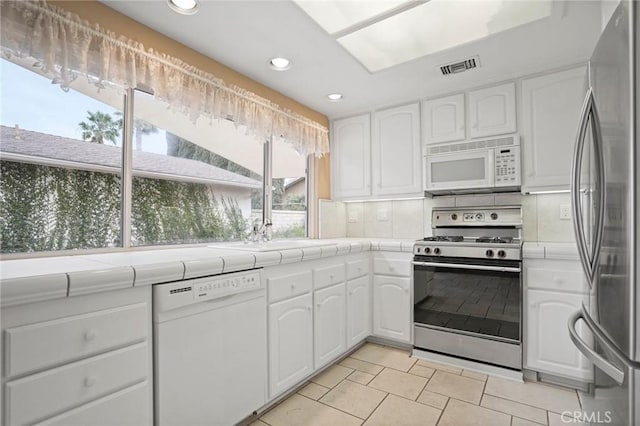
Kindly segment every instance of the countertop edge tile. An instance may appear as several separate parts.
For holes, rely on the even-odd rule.
[[[133,285],[136,287],[160,283],[180,280],[184,279],[185,267],[181,261],[176,261],[174,262],[167,262],[160,264],[152,264],[134,265],[132,266],[135,272],[135,276]]]
[[[69,281],[69,297],[105,291],[133,287],[135,274],[133,267],[128,266],[122,267],[107,268],[99,270],[72,272],[68,273]]]
[[[281,264],[282,259],[282,255],[280,251],[273,251],[269,252],[258,252],[254,253],[255,261],[254,267],[257,268],[261,267],[276,266]]]
[[[189,279],[218,274],[222,273],[224,264],[223,258],[216,256],[208,259],[200,259],[186,260],[182,261],[185,269],[184,275],[184,279]]]
[[[256,258],[253,253],[244,253],[242,254],[237,254],[221,256],[224,264],[222,272],[224,273],[250,269],[254,268],[256,262]]]
[[[2,280],[0,304],[2,308],[23,304],[63,298],[67,297],[68,291],[68,277],[64,272],[59,274],[54,274],[29,277],[13,278]]]

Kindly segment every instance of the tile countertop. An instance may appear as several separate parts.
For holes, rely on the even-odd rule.
[[[264,267],[372,250],[412,252],[414,240],[346,238],[334,239],[308,240],[303,247],[269,251],[252,251],[245,249],[224,248],[223,242],[215,247],[208,246],[108,253],[41,258],[6,260],[0,261],[0,306],[4,307],[117,289],[142,286],[212,275],[257,267]]]
[[[522,252],[523,259],[546,259],[569,260],[579,260],[577,245],[573,243],[541,242],[524,242]]]

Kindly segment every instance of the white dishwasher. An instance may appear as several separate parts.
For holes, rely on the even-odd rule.
[[[153,286],[154,371],[154,404],[155,424],[161,426],[232,425],[238,422],[266,403],[267,387],[267,361],[266,322],[267,318],[265,292],[260,269],[219,275]]]

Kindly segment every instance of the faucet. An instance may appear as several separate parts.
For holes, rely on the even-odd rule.
[[[271,240],[270,228],[272,225],[271,219],[266,218],[262,224],[258,218],[253,223],[250,236],[250,240],[255,243],[256,242],[266,242]]]

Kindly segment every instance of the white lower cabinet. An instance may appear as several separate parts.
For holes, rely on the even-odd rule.
[[[321,289],[314,292],[315,305],[314,310],[314,364],[316,369],[320,368],[336,358],[346,350],[346,322],[345,299],[345,284],[342,283],[331,287]]]
[[[588,288],[576,252],[567,249],[567,245],[548,243],[540,246],[530,245],[537,250],[524,249],[523,274],[526,301],[524,319],[525,368],[536,372],[582,382],[589,382],[592,377],[592,365],[572,343],[568,330],[568,318],[584,305],[588,306]],[[589,343],[593,339],[578,322],[578,330],[584,340]]]
[[[151,286],[14,306],[1,309],[3,340],[2,355],[3,373],[2,424],[6,426],[29,424],[92,425],[151,425],[153,421],[152,408]]]
[[[269,349],[270,397],[272,398],[288,389],[313,371],[313,308],[312,294],[308,293],[270,305],[268,316],[269,325],[268,330]]]
[[[542,290],[528,290],[527,295],[527,324],[526,333],[527,341],[526,364],[527,368],[540,372],[560,375],[568,378],[586,381],[592,377],[592,366],[573,344],[569,335],[567,323],[569,316],[580,309],[587,296],[580,294],[565,293]]]
[[[363,340],[371,334],[371,311],[370,307],[371,301],[370,292],[370,276],[368,275],[351,280],[347,282],[347,347],[350,349]]]
[[[410,278],[406,277],[385,276],[375,275],[373,279],[373,298],[374,302],[373,311],[373,334],[380,337],[388,338],[407,343],[410,342],[410,315],[411,311],[410,300]]]

